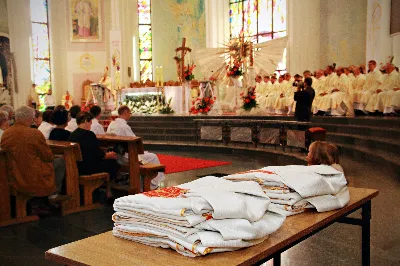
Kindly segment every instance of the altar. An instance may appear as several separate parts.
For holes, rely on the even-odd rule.
[[[157,96],[160,101],[163,92],[165,98],[165,102],[168,102],[169,99],[171,99],[171,108],[174,110],[175,114],[187,114],[188,110],[185,103],[187,103],[186,99],[185,88],[184,86],[166,86],[162,87],[153,87],[131,88],[127,88],[122,90],[121,95],[121,102],[126,103],[127,98],[130,96],[141,96],[150,95]]]

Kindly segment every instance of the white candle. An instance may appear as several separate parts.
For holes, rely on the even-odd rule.
[[[161,65],[159,71],[160,69],[160,86],[163,86],[163,68]]]

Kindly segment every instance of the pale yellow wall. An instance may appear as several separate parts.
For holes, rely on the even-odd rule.
[[[164,80],[170,79],[177,80],[176,67],[173,58],[175,55],[175,48],[181,46],[182,38],[186,36],[187,42],[187,46],[193,49],[202,48],[206,47],[205,9],[205,5],[204,0],[165,0],[161,1],[153,0],[152,16],[153,20],[153,38],[154,66],[162,65],[164,69]],[[195,73],[196,78],[202,79],[203,77],[198,67]],[[187,59],[194,58],[189,55]]]
[[[322,68],[330,64],[335,63],[339,66],[342,65],[361,64],[365,62],[366,50],[366,33],[367,11],[367,0],[354,0],[350,1],[346,0],[337,0],[333,1],[329,0],[321,0],[320,3],[321,10],[320,15],[320,56],[320,64]]]
[[[8,33],[9,31],[8,24],[7,1],[5,0],[0,0],[0,33]]]

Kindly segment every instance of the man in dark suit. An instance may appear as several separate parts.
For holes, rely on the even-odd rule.
[[[312,79],[311,77],[307,77],[304,82],[303,84],[299,84],[297,92],[296,91],[294,95],[294,99],[297,103],[296,102],[295,116],[298,122],[299,121],[310,121],[312,114],[312,103],[314,99],[315,95],[315,90],[311,87],[312,83]]]

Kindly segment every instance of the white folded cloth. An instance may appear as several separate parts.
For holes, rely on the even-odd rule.
[[[261,184],[264,192],[271,200],[271,204],[269,206],[269,210],[287,216],[303,212],[305,208],[315,207],[320,212],[328,211],[344,207],[348,202],[350,198],[347,186],[347,182],[343,172],[338,171],[331,166],[323,165],[308,166],[292,165],[287,166],[273,166],[267,167],[257,170],[253,170],[223,177],[226,179],[235,181],[248,180],[252,180]]]
[[[253,181],[235,182],[211,176],[209,176],[178,186],[115,199],[114,208],[116,212],[113,216],[114,226],[113,232],[115,236],[157,247],[172,248],[181,254],[188,256],[198,256],[213,252],[229,251],[254,245],[260,243],[279,228],[285,220],[285,216],[276,213],[268,212],[270,201],[259,184]]]

